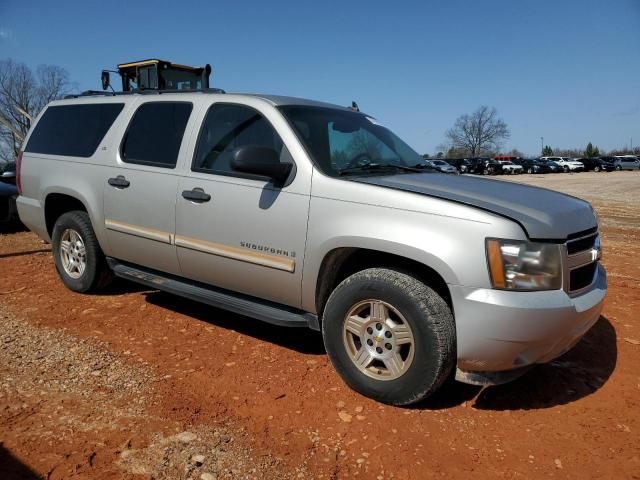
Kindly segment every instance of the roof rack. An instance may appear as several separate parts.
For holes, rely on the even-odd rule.
[[[109,97],[114,96],[133,95],[137,94],[142,95],[158,95],[165,94],[188,93],[198,93],[221,94],[226,94],[225,90],[217,88],[206,88],[204,89],[187,89],[177,90],[173,89],[163,90],[134,90],[122,92],[114,92],[90,90],[85,91],[78,94],[70,94],[63,97],[66,99],[85,97],[98,96]]]

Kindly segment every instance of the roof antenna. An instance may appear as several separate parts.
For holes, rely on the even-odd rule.
[[[350,108],[354,111],[359,112],[360,110],[357,103],[354,101],[353,100]]]

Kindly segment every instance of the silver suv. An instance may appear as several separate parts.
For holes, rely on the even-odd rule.
[[[515,378],[532,365],[554,359],[572,347],[599,318],[606,289],[606,274],[599,262],[600,247],[596,217],[588,202],[549,190],[482,178],[448,175],[421,168],[422,158],[397,136],[372,117],[350,108],[288,97],[200,92],[168,93],[151,92],[113,95],[83,95],[51,103],[32,125],[18,167],[18,207],[21,220],[42,238],[52,242],[55,265],[65,286],[80,293],[103,288],[114,275],[275,324],[321,330],[329,358],[346,383],[359,392],[383,402],[404,406],[431,395],[450,375],[469,383],[492,384]]]

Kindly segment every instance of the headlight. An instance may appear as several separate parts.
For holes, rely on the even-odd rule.
[[[562,288],[562,274],[560,246],[556,244],[528,242],[524,241],[497,239],[486,239],[487,257],[492,284],[495,289],[522,290],[553,290]]]

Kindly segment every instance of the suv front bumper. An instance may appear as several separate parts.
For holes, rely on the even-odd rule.
[[[573,347],[600,317],[607,286],[605,269],[598,263],[595,282],[587,291],[573,297],[562,290],[535,292],[519,292],[449,285],[451,293],[456,322],[457,340],[458,369],[464,372],[496,372],[519,369],[538,363],[548,362],[561,355]]]

